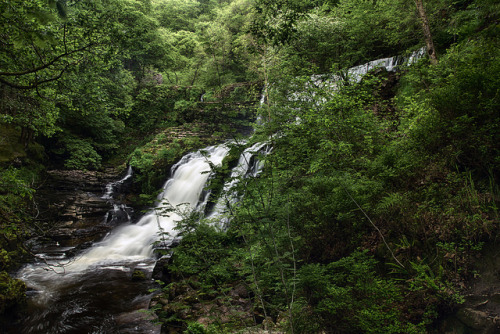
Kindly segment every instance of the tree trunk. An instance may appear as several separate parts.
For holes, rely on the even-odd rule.
[[[415,0],[415,2],[420,19],[421,19],[425,42],[426,42],[427,51],[430,59],[431,64],[433,65],[437,64],[438,61],[433,41],[427,16],[423,4],[423,0]]]

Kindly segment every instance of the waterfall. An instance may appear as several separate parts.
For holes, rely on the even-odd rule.
[[[309,77],[304,84],[300,85],[292,84],[288,98],[289,102],[313,102],[317,108],[322,105],[332,98],[338,90],[339,85],[346,81],[353,83],[359,83],[368,72],[375,69],[383,69],[389,72],[397,71],[406,66],[410,66],[426,55],[426,47],[422,47],[406,56],[401,55],[374,60],[361,65],[342,70],[342,74],[314,74]],[[263,86],[260,102],[261,108],[266,101],[266,89],[272,90],[272,85]],[[264,123],[262,113],[257,116],[256,124],[261,125]],[[317,96],[317,89],[321,90],[322,96]],[[296,118],[295,122],[299,123],[301,118]]]
[[[153,251],[153,243],[161,238],[169,244],[177,234],[176,225],[185,215],[194,210],[202,210],[201,197],[206,183],[210,176],[211,166],[219,166],[229,151],[228,145],[222,144],[185,155],[171,170],[171,177],[165,184],[154,208],[136,222],[129,221],[116,228],[101,241],[94,244],[79,255],[69,258],[65,254],[66,248],[58,247],[51,253],[38,255],[39,263],[29,264],[19,271],[18,276],[28,285],[29,305],[29,312],[18,327],[14,327],[7,333],[49,333],[53,334],[74,333],[112,333],[119,332],[159,333],[160,331],[141,310],[147,309],[152,295],[151,289],[154,282],[151,276],[156,260]],[[124,182],[133,176],[130,168],[126,176],[120,180],[107,185],[101,198],[105,199],[114,205],[114,191],[122,186]],[[145,279],[137,281],[132,279],[135,272],[141,272]],[[166,206],[176,209],[165,214],[162,209]]]
[[[211,146],[201,151],[186,155],[172,168],[173,172],[171,179],[166,182],[158,199],[156,208],[145,215],[135,224],[131,222],[114,230],[101,241],[95,244],[80,255],[70,259],[42,258],[45,263],[31,264],[22,269],[18,276],[26,282],[29,287],[38,291],[38,298],[40,303],[45,303],[57,294],[58,287],[78,279],[78,277],[98,269],[110,269],[128,271],[139,268],[147,268],[151,271],[154,264],[152,243],[159,238],[160,232],[169,238],[174,238],[176,234],[174,227],[182,217],[179,212],[185,212],[196,209],[203,188],[210,174],[210,164],[220,165],[223,159],[230,150],[226,145]],[[178,209],[166,215],[160,213],[159,208],[166,204]],[[123,179],[106,187],[105,198],[111,197],[113,187],[122,182]],[[127,174],[126,178],[131,177]]]
[[[133,170],[130,165],[127,169],[126,175],[121,179],[117,181],[108,183],[105,187],[105,193],[100,197],[103,199],[108,201],[114,208],[108,212],[104,218],[104,221],[113,225],[118,224],[130,222],[133,209],[124,204],[117,204],[113,196],[117,190],[119,191],[127,181],[131,179],[133,175]]]
[[[363,76],[373,69],[378,68],[384,69],[389,72],[396,71],[399,67],[404,66],[408,66],[412,64],[426,55],[426,48],[424,47],[420,49],[411,53],[409,57],[400,56],[396,56],[387,58],[383,58],[372,61],[365,64],[353,67],[347,70],[347,75],[350,80],[356,82],[360,82]]]
[[[93,264],[127,260],[137,260],[153,257],[152,243],[157,239],[160,232],[172,239],[177,234],[175,230],[176,222],[182,219],[181,213],[186,213],[195,209],[204,186],[209,176],[210,168],[209,162],[218,166],[230,149],[225,145],[207,148],[206,152],[198,152],[187,155],[178,165],[174,166],[174,173],[171,179],[167,181],[158,202],[157,210],[153,210],[144,216],[135,224],[131,224],[118,229],[107,238],[95,246],[69,267],[80,266],[86,267]],[[165,203],[177,210],[162,214],[160,210]]]

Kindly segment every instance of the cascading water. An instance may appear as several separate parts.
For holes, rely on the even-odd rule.
[[[225,145],[206,148],[203,152],[190,153],[172,168],[172,178],[166,182],[162,194],[159,196],[157,210],[152,210],[133,225],[127,210],[125,215],[127,223],[119,227],[86,251],[75,257],[68,258],[65,254],[66,249],[59,249],[51,254],[40,254],[41,262],[28,265],[19,272],[18,277],[24,280],[30,289],[30,299],[28,315],[21,324],[9,329],[8,333],[40,333],[49,334],[94,333],[159,333],[159,328],[146,321],[144,314],[137,311],[148,308],[151,295],[148,291],[152,286],[151,280],[135,281],[131,279],[133,273],[139,270],[146,278],[150,278],[155,262],[153,254],[153,242],[158,239],[160,234],[169,241],[176,236],[175,223],[182,219],[182,214],[194,210],[201,210],[200,198],[205,184],[209,176],[210,164],[219,165],[230,149]],[[228,203],[234,204],[238,197],[233,190],[239,177],[247,175],[257,176],[263,164],[258,162],[251,164],[251,156],[264,149],[266,143],[258,143],[243,152],[237,167],[233,170],[230,181],[224,186],[223,194],[217,203],[210,217],[224,221],[223,215]],[[348,74],[356,81],[372,68],[381,67],[390,71],[402,63],[409,64],[422,55],[418,52],[405,61],[395,58],[388,58],[372,62],[349,70]],[[113,198],[114,189],[133,176],[131,168],[124,179],[108,185],[102,198],[110,201],[114,207],[114,212],[122,212],[126,208],[115,204]],[[337,77],[313,76],[311,82],[317,86],[326,85],[331,87],[334,94]],[[164,203],[176,209],[165,215],[158,213]],[[295,99],[301,99],[300,94],[294,94]]]
[[[106,189],[104,194],[101,198],[109,200],[113,198],[113,194],[117,188],[118,188],[123,185],[126,181],[132,178],[133,172],[132,168],[133,167],[129,166],[126,173],[125,177],[124,177],[118,181],[114,182],[108,183],[105,188]]]
[[[376,68],[380,68],[390,72],[394,71],[398,69],[402,66],[408,66],[412,64],[419,59],[421,59],[426,53],[426,48],[425,47],[413,52],[407,57],[401,56],[397,56],[379,59],[371,61],[362,65],[356,66],[351,68],[347,70],[347,75],[349,79],[355,82],[361,81],[362,77],[372,70]]]
[[[153,242],[157,239],[160,232],[172,238],[176,235],[175,227],[177,222],[183,218],[175,211],[189,211],[195,209],[204,186],[209,176],[210,168],[209,162],[215,165],[219,165],[229,150],[228,146],[223,145],[216,147],[210,147],[206,149],[206,156],[200,152],[192,153],[182,160],[180,164],[174,166],[174,175],[165,185],[164,190],[159,199],[159,207],[166,202],[175,209],[166,215],[159,214],[157,210],[152,211],[141,218],[136,224],[132,224],[119,228],[101,242],[96,245],[76,261],[65,268],[71,270],[75,268],[80,271],[92,265],[127,260],[141,260],[153,257]]]
[[[138,333],[158,333],[159,328],[144,320],[145,316],[137,310],[147,309],[151,294],[147,291],[152,285],[151,279],[137,282],[131,279],[132,273],[140,271],[149,279],[155,263],[152,243],[157,240],[160,232],[170,238],[176,237],[175,223],[183,217],[177,212],[173,211],[166,215],[158,214],[158,210],[152,210],[134,224],[130,222],[118,228],[88,250],[73,258],[45,257],[43,262],[28,265],[19,272],[19,278],[23,279],[31,290],[31,295],[28,316],[22,324],[9,333]],[[188,154],[172,168],[173,177],[166,182],[162,193],[158,199],[158,209],[165,203],[184,212],[196,209],[201,193],[210,173],[210,164],[219,165],[230,149],[225,144],[206,148],[202,151]],[[106,187],[105,199],[112,199],[113,189],[119,183],[115,183]]]
[[[121,189],[126,182],[131,179],[133,174],[133,170],[130,165],[127,170],[126,175],[121,179],[119,181],[108,183],[105,188],[105,193],[100,197],[113,205],[113,209],[107,213],[104,219],[105,222],[120,223],[126,222],[130,222],[132,209],[124,204],[120,203],[116,203],[115,199],[113,197],[114,193],[121,190]]]
[[[267,142],[258,142],[253,145],[245,149],[240,156],[237,165],[231,172],[229,180],[225,183],[221,194],[208,218],[215,222],[219,227],[225,228],[229,222],[227,215],[230,211],[232,205],[234,205],[238,198],[238,195],[234,189],[242,177],[256,177],[262,170],[263,162],[256,157],[259,152],[265,155],[269,154],[272,148]]]
[[[328,101],[330,97],[334,95],[338,89],[339,83],[347,79],[351,83],[359,83],[366,74],[375,69],[382,69],[391,72],[397,71],[406,66],[409,66],[426,55],[426,48],[425,47],[413,52],[408,56],[397,56],[379,59],[344,70],[342,75],[334,74],[322,74],[312,75],[307,83],[297,91],[291,93],[289,101],[299,101],[308,102],[314,99],[316,105],[320,105]],[[317,97],[315,92],[319,87],[325,96]]]

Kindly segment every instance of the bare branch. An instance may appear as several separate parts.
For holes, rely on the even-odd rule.
[[[401,268],[405,268],[405,266],[398,260],[390,247],[386,241],[384,236],[381,231],[362,208],[354,198],[345,186],[341,182],[341,185],[346,193],[355,204],[358,208],[368,220],[374,228],[377,231],[383,242],[386,247],[391,254],[391,255],[396,262]]]

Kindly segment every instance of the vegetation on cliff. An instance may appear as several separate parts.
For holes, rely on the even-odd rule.
[[[165,327],[194,332],[227,331],[250,326],[275,327],[295,333],[330,332],[353,333],[422,333],[463,302],[464,285],[476,274],[473,265],[484,245],[493,242],[499,230],[500,179],[500,50],[498,46],[500,5],[494,0],[436,0],[420,1],[286,0],[182,1],[178,0],[0,1],[0,129],[0,225],[2,236],[0,256],[0,313],[21,299],[24,287],[5,274],[18,255],[24,234],[36,225],[36,176],[43,166],[73,169],[100,169],[104,164],[129,162],[137,172],[138,189],[145,199],[159,189],[168,166],[186,151],[242,132],[254,114],[262,87],[261,123],[252,140],[269,140],[273,147],[260,177],[237,184],[242,198],[230,213],[231,225],[223,232],[204,220],[195,224],[192,216],[178,226],[184,236],[166,269],[169,278],[154,308]],[[374,70],[357,83],[349,78],[345,69],[377,58],[408,54],[428,43],[431,38],[438,57],[431,62],[427,57],[396,72]],[[314,84],[310,76],[316,74],[339,78],[335,84]]]
[[[263,54],[264,78],[268,79],[265,102],[260,113],[265,121],[254,140],[272,140],[273,152],[265,160],[265,171],[258,179],[241,181],[239,192],[245,196],[231,212],[231,224],[226,232],[202,223],[194,232],[190,226],[167,268],[174,280],[163,289],[170,300],[156,306],[158,313],[170,326],[191,321],[208,322],[197,310],[189,313],[178,312],[183,307],[212,309],[213,304],[236,311],[213,314],[207,332],[248,325],[237,309],[242,306],[240,290],[242,281],[253,304],[253,320],[268,328],[274,326],[291,332],[392,333],[420,333],[428,331],[463,302],[466,285],[477,275],[474,266],[485,244],[494,242],[498,229],[499,179],[498,146],[500,133],[498,127],[499,86],[498,5],[488,1],[426,2],[438,55],[437,65],[424,60],[395,74],[377,70],[357,83],[349,80],[342,69],[379,57],[384,57],[421,47],[423,40],[419,18],[411,2],[399,1],[312,3],[258,1],[264,15],[255,27],[272,45]],[[330,72],[345,80],[336,83],[336,92],[332,94],[332,84],[314,84],[309,75]]]

